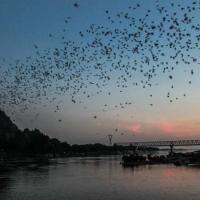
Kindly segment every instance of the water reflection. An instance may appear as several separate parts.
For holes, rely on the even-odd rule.
[[[10,173],[0,173],[0,199],[7,200],[28,200],[41,200],[64,200],[68,199],[75,200],[86,200],[107,199],[116,200],[125,199],[154,200],[161,199],[165,200],[172,199],[181,199],[179,200],[190,199],[199,200],[198,196],[199,192],[200,168],[178,167],[171,165],[154,165],[150,166],[146,165],[132,168],[123,168],[120,164],[120,157],[104,157],[94,158],[90,158],[77,158],[59,159],[57,164],[40,167],[36,166],[18,169]]]
[[[12,183],[11,181],[11,177],[13,173],[10,173],[6,172],[8,173],[2,172],[4,173],[0,172],[0,194],[1,192],[1,191],[5,191],[6,188],[9,188]]]

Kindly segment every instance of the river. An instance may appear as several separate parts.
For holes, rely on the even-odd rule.
[[[135,168],[123,168],[120,164],[120,156],[109,157],[105,157],[73,158],[58,159],[57,162],[48,166],[33,166],[17,168],[18,169],[8,172],[0,172],[0,199],[3,200],[134,200],[168,200],[172,199],[177,200],[199,200],[200,186],[200,168],[184,167],[177,167],[173,165],[160,165],[142,166]]]

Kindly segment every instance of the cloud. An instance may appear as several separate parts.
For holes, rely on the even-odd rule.
[[[182,121],[164,122],[160,123],[160,130],[165,133],[174,134],[178,136],[186,136],[199,135],[200,137],[200,122],[198,121],[186,120],[182,120]]]
[[[195,138],[200,137],[200,123],[199,121],[187,120],[178,120],[174,121],[166,120],[162,120],[164,121],[148,122],[123,122],[120,124],[121,128],[122,128],[128,131],[137,135],[138,136],[142,135],[140,136],[144,137],[144,135],[148,136],[148,138],[152,136],[152,138],[155,138],[155,136],[159,137],[170,138],[186,138],[184,139],[195,137]]]
[[[132,132],[134,133],[138,133],[142,131],[142,127],[140,123],[135,123],[129,126],[127,126],[127,129]]]

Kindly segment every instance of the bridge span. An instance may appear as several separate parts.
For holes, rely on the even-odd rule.
[[[173,147],[176,146],[195,146],[200,145],[200,140],[170,140],[166,141],[152,141],[136,142],[127,142],[119,143],[115,143],[116,145],[129,146],[136,146],[137,148],[140,147],[152,147],[165,146],[169,146],[171,150],[171,152],[173,151]]]

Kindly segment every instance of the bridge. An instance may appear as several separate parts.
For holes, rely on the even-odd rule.
[[[168,146],[170,147],[170,151],[173,152],[174,145],[175,146],[195,146],[200,145],[200,140],[171,140],[167,141],[154,141],[138,142],[129,142],[119,143],[115,143],[116,145],[129,146],[136,146],[136,148],[141,147],[153,147],[164,146]]]

